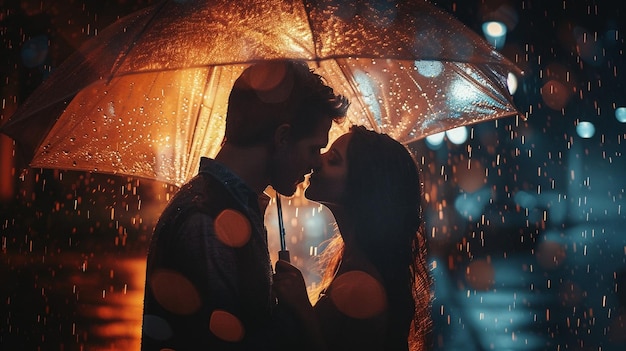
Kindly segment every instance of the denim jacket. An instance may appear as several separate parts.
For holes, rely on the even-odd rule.
[[[271,292],[272,273],[267,243],[267,234],[263,221],[264,207],[255,192],[226,167],[209,158],[202,158],[199,173],[179,190],[164,210],[156,226],[148,252],[142,333],[142,350],[159,350],[165,348],[180,350],[194,349],[215,350],[272,350],[274,327],[271,314],[276,304]]]

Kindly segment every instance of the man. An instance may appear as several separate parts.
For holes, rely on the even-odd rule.
[[[271,268],[263,217],[267,198],[263,192],[269,184],[282,195],[292,195],[305,175],[321,163],[320,150],[326,146],[331,123],[344,117],[349,104],[345,98],[334,94],[319,75],[313,73],[303,61],[275,61],[253,65],[246,69],[236,81],[229,97],[224,142],[215,159],[202,158],[198,175],[183,186],[166,207],[155,229],[148,253],[142,335],[142,350],[172,350],[262,350],[277,349],[276,337],[284,330],[274,312],[276,307],[271,291]]]

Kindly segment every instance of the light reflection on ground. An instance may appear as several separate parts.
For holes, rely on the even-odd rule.
[[[84,257],[80,254],[64,253],[45,257],[34,254],[30,257],[26,255],[2,255],[0,293],[5,297],[11,311],[6,317],[8,332],[3,334],[2,344],[9,349],[17,348],[22,349],[46,349],[57,348],[67,350],[138,350],[140,345],[142,307],[145,269],[145,257],[89,256],[87,268],[83,270]]]

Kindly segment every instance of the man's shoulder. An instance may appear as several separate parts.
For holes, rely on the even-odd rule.
[[[234,201],[230,197],[229,192],[225,189],[225,185],[221,183],[209,174],[199,174],[183,185],[172,198],[162,212],[160,216],[154,232],[157,237],[173,231],[177,228],[180,228],[186,221],[199,214],[205,216],[215,219],[220,212],[231,206]]]
[[[187,208],[210,210],[208,209],[220,210],[227,206],[230,206],[233,201],[232,196],[228,189],[228,185],[220,181],[210,174],[206,173],[201,173],[194,177],[181,188],[172,200],[169,206],[174,206],[178,208]]]

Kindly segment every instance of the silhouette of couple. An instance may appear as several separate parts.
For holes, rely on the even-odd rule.
[[[356,125],[335,141],[324,154],[320,151],[327,146],[331,125],[345,118],[349,104],[346,98],[337,94],[305,62],[285,60],[255,64],[247,68],[236,81],[229,96],[225,135],[221,149],[214,159],[202,158],[198,174],[180,189],[163,212],[155,229],[148,251],[141,350],[427,350],[430,325],[430,281],[426,265],[421,210],[422,193],[420,175],[414,159],[404,146],[386,135]],[[301,271],[280,259],[272,270],[267,244],[267,234],[263,221],[267,197],[263,192],[269,184],[280,194],[291,196],[307,174],[312,172],[305,196],[328,207],[335,218],[338,231],[321,255],[324,269],[318,297],[310,301]]]

